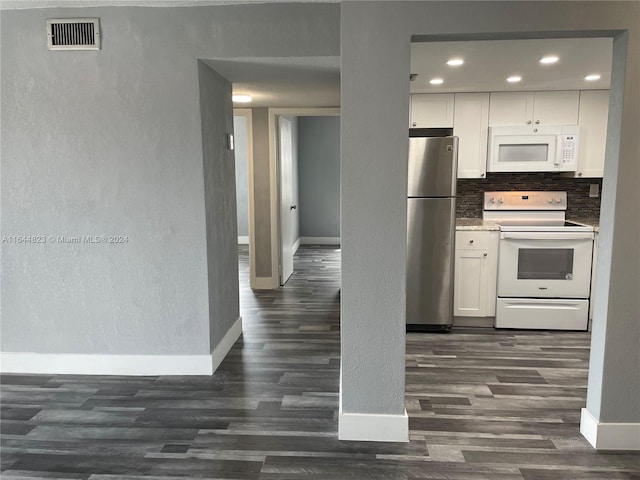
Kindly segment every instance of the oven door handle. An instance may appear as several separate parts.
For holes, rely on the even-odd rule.
[[[593,240],[594,236],[593,232],[501,232],[501,239],[533,240]]]

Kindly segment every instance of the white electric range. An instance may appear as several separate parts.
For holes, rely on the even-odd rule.
[[[592,227],[565,221],[567,198],[566,192],[485,192],[483,218],[500,225],[500,233],[496,315],[495,328],[574,330],[587,330],[594,234]]]

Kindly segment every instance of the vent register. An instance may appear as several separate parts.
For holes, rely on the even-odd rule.
[[[74,19],[47,19],[47,30],[48,48],[51,50],[100,50],[100,38],[99,19],[95,18],[76,18]]]

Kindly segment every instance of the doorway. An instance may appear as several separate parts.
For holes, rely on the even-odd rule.
[[[333,246],[339,248],[340,242],[340,155],[339,144],[340,122],[338,114],[321,109],[309,109],[294,111],[287,109],[287,111],[274,112],[276,161],[277,165],[278,219],[278,286],[284,286],[294,272],[294,257],[300,246],[311,245]]]

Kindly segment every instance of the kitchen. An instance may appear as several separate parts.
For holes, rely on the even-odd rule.
[[[593,285],[607,125],[612,44],[609,38],[412,43],[411,57],[409,128],[413,136],[430,135],[434,128],[458,137],[455,248],[450,268],[451,284],[438,294],[449,299],[451,312],[440,312],[445,319],[434,321],[434,315],[428,314],[422,319],[408,318],[407,324],[413,329],[449,329],[453,326],[569,330],[588,330],[593,316]],[[408,312],[412,313],[412,297],[420,284],[410,271],[407,282]],[[416,254],[409,245],[409,267]],[[570,226],[564,220],[576,222]]]

